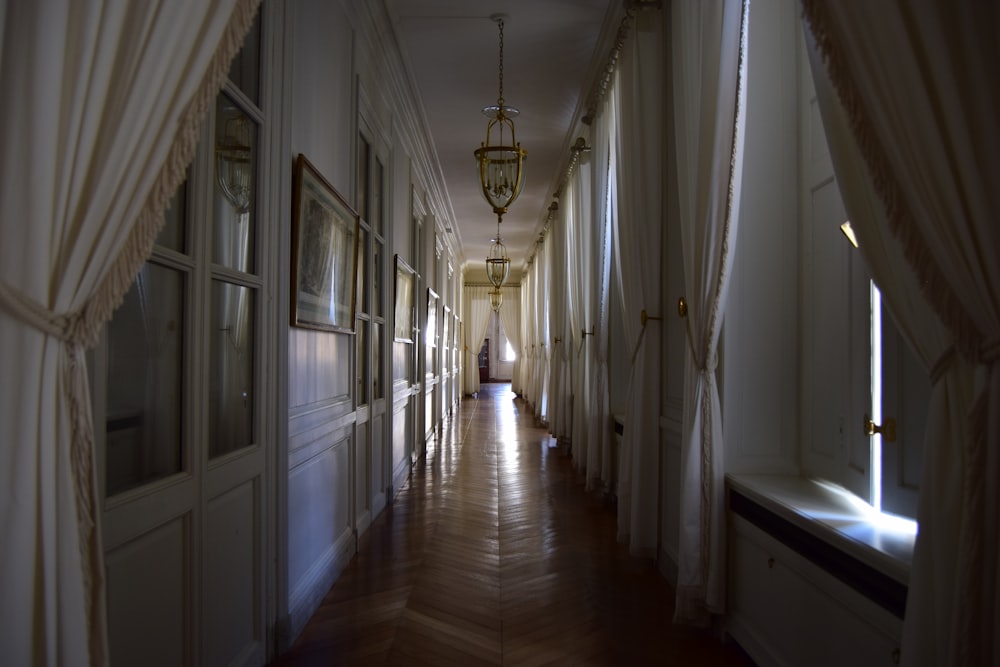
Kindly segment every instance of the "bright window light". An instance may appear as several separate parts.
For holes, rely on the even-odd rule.
[[[515,361],[515,354],[513,349],[508,339],[505,348],[505,361]]]
[[[871,320],[871,394],[872,398],[871,417],[876,424],[882,423],[882,363],[881,300],[880,292],[872,280],[870,284]],[[882,435],[871,436],[871,455],[872,505],[876,512],[881,512],[882,480]]]

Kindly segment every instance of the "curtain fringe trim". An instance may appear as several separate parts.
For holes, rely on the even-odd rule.
[[[971,362],[981,362],[982,333],[968,315],[943,274],[913,218],[879,140],[869,122],[862,99],[847,69],[844,56],[830,33],[831,22],[826,3],[821,0],[802,0],[803,14],[813,34],[833,85],[846,111],[852,132],[871,173],[874,185],[886,208],[887,219],[890,230],[900,243],[906,258],[916,274],[924,297],[955,337],[957,349]]]
[[[92,423],[84,396],[75,383],[85,368],[75,356],[96,343],[101,328],[121,303],[143,264],[150,255],[157,236],[164,223],[163,214],[172,196],[183,181],[196,150],[202,121],[227,77],[231,62],[240,50],[256,14],[260,0],[237,0],[220,42],[198,89],[182,117],[171,148],[139,216],[111,269],[79,313],[69,317],[70,327],[64,340],[76,350],[69,351],[73,385],[67,386],[72,428],[71,452],[79,529],[79,542],[88,627],[90,663],[94,665],[108,664],[107,641],[99,617],[103,612],[103,557],[100,538],[96,530],[98,515]]]

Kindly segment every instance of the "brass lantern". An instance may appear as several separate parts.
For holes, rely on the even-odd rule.
[[[486,261],[487,275],[490,282],[497,290],[504,284],[509,274],[510,264],[510,260],[507,255],[505,246],[500,236],[499,223],[498,221],[497,235],[492,244]]]
[[[251,122],[237,110],[231,110],[223,125],[222,137],[216,144],[216,175],[218,183],[225,197],[232,205],[238,214],[246,213],[250,209],[253,181]]]
[[[503,300],[503,296],[501,291],[498,287],[489,292],[490,304],[493,310],[498,313],[502,305]]]
[[[497,216],[499,222],[520,193],[523,185],[524,163],[527,153],[516,140],[513,118],[520,114],[517,108],[504,105],[503,92],[503,15],[493,15],[492,19],[499,24],[499,84],[497,104],[483,108],[482,113],[490,119],[487,126],[486,141],[474,152],[478,165],[480,183],[483,194]]]

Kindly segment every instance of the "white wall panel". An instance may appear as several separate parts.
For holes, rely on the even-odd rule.
[[[262,601],[257,572],[261,555],[258,550],[259,541],[256,529],[258,524],[259,488],[257,480],[250,480],[209,501],[206,508],[204,532],[205,555],[204,578],[204,653],[206,664],[215,665],[239,663],[238,658],[251,652],[263,638],[256,622]]]
[[[118,665],[171,665],[189,664],[192,660],[189,626],[191,622],[190,579],[190,563],[187,555],[190,551],[190,518],[186,515],[168,522],[106,553],[108,619],[111,663]]]
[[[727,471],[794,472],[797,443],[798,321],[798,224],[797,39],[799,30],[795,5],[788,0],[769,0],[751,3],[751,28],[748,52],[747,121],[739,233],[722,339],[723,405]]]
[[[288,507],[288,536],[289,544],[288,577],[290,590],[294,591],[303,584],[310,568],[327,554],[345,534],[351,535],[349,483],[350,472],[348,438],[344,439],[289,472]]]

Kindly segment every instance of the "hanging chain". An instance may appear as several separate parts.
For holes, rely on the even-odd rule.
[[[503,31],[504,23],[502,18],[498,20],[499,30],[499,81],[498,106],[502,109],[504,104],[503,95]]]

